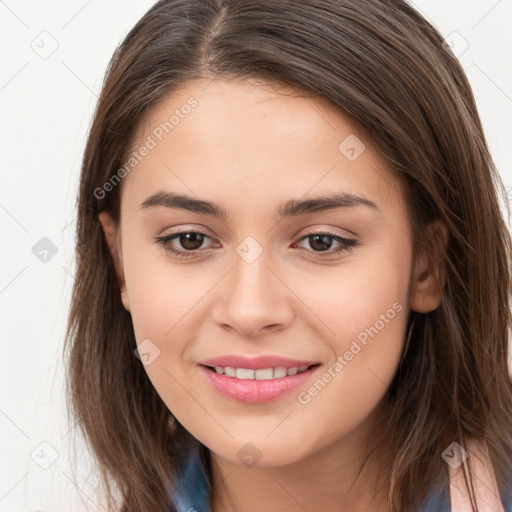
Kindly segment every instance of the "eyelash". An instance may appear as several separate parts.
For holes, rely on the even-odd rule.
[[[304,240],[313,236],[327,236],[342,244],[338,249],[322,251],[307,251],[309,252],[313,252],[323,257],[323,255],[332,256],[340,253],[344,251],[352,251],[354,247],[358,246],[359,242],[357,240],[345,238],[328,232],[310,232],[300,238],[299,242]],[[164,250],[180,258],[187,258],[194,257],[200,250],[198,249],[190,251],[180,251],[173,248],[169,245],[170,242],[182,235],[187,234],[198,234],[208,238],[212,238],[204,233],[197,231],[187,230],[189,231],[183,231],[164,236],[153,238],[157,243],[163,246]]]

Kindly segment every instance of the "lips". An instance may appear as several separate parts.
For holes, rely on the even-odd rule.
[[[291,359],[268,355],[255,358],[250,358],[232,355],[219,357],[203,361],[199,364],[199,368],[209,384],[218,392],[231,399],[249,403],[258,403],[271,401],[278,398],[309,380],[321,365],[317,362]]]

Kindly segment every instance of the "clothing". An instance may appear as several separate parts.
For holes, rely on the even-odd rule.
[[[193,450],[185,457],[180,469],[178,479],[176,483],[176,491],[173,497],[174,502],[178,512],[211,512],[209,504],[210,489],[207,476],[200,461],[199,450]],[[434,490],[430,493],[421,505],[417,512],[451,512],[450,501],[448,492],[448,488]],[[505,512],[512,512],[512,481],[507,491],[501,498]]]

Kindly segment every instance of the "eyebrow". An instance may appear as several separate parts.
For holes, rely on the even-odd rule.
[[[332,209],[341,208],[348,209],[360,206],[367,207],[380,212],[380,209],[376,203],[362,196],[345,192],[311,198],[306,200],[297,200],[293,199],[279,205],[276,210],[276,214],[279,219],[324,211]],[[141,204],[139,209],[150,209],[156,207],[164,207],[172,209],[182,209],[196,213],[209,215],[226,222],[229,216],[227,211],[223,208],[215,203],[172,192],[158,191],[145,199]]]

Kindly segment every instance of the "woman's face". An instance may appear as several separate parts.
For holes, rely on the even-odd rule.
[[[136,340],[148,375],[158,393],[179,422],[214,453],[235,463],[277,466],[294,463],[334,444],[355,439],[370,422],[371,415],[392,381],[400,359],[409,309],[425,312],[437,308],[439,295],[428,292],[428,268],[413,265],[411,235],[400,182],[385,166],[368,141],[357,135],[344,116],[320,99],[285,95],[260,82],[195,81],[154,108],[140,125],[129,172],[123,179],[118,270],[125,308],[131,312]],[[111,247],[113,242],[108,214],[99,215]],[[187,253],[188,257],[173,254],[165,248]],[[206,366],[220,366],[222,375]]]

